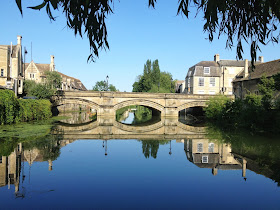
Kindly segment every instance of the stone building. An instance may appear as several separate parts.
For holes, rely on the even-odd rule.
[[[248,93],[253,93],[258,95],[259,94],[258,85],[260,82],[260,78],[264,75],[269,78],[276,74],[280,73],[280,59],[272,61],[263,63],[259,63],[255,65],[255,69],[253,70],[247,63],[246,68],[245,68],[237,75],[233,81],[233,88],[235,97],[243,99],[246,95]]]
[[[9,89],[14,91],[16,95],[21,94],[22,94],[23,88],[23,79],[24,81],[23,68],[22,47],[21,40],[22,42],[22,38],[21,36],[17,36],[17,45],[13,45],[12,43],[9,45],[0,45],[0,88],[5,89]]]
[[[55,69],[54,57],[52,54],[51,57],[50,64],[42,64],[36,63],[33,61],[30,62],[25,64],[25,79],[29,80],[33,80],[38,83],[41,83],[45,81],[46,75],[45,73],[48,71],[58,71],[56,70]],[[87,90],[83,84],[80,80],[66,75],[62,73],[58,72],[60,75],[62,79],[61,89],[63,90],[82,91]]]
[[[232,82],[236,75],[240,73],[248,64],[248,60],[220,60],[219,54],[214,55],[214,61],[202,61],[191,67],[188,72],[185,80],[186,86],[185,92],[188,94],[216,94],[233,95],[233,89]],[[260,63],[261,61],[256,62]]]

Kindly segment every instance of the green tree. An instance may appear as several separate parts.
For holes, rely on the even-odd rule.
[[[61,83],[62,79],[58,72],[52,72],[48,71],[44,74],[46,75],[46,79],[41,83],[36,83],[35,81],[31,80],[25,80],[24,83],[24,93],[28,96],[35,96],[39,99],[49,99],[53,96],[57,94],[57,89],[60,89],[61,87]]]
[[[273,77],[269,78],[268,78],[264,75],[263,75],[260,80],[260,84],[258,84],[258,87],[259,91],[262,95],[262,103],[264,108],[268,110],[269,109],[271,109],[272,105],[272,100],[276,89],[275,88],[275,82]]]
[[[93,91],[107,91],[108,88],[108,91],[118,91],[115,86],[111,84],[107,86],[107,85],[106,81],[97,81],[95,85],[94,87],[93,85]]]
[[[54,71],[48,71],[45,73],[46,77],[45,83],[49,88],[54,89],[60,89],[61,87],[62,78],[58,72]]]
[[[138,76],[134,84],[133,85],[133,92],[153,92],[168,93],[175,92],[175,83],[172,78],[171,74],[167,72],[161,72],[160,69],[158,60],[151,62],[151,60],[147,60],[146,64],[144,66],[143,74]]]
[[[218,33],[218,38],[222,35],[227,36],[226,47],[231,48],[237,45],[237,57],[241,59],[243,52],[243,48],[242,44],[244,41],[250,43],[251,47],[251,52],[252,62],[256,61],[256,53],[260,48],[259,43],[265,45],[270,42],[278,43],[280,34],[278,29],[280,17],[280,5],[279,0],[249,0],[251,1],[237,0],[233,1],[229,0],[222,1],[210,0],[179,0],[177,13],[189,18],[189,7],[195,7],[198,12],[203,12],[204,24],[203,30],[208,33],[208,37],[210,42],[214,39],[214,34]],[[48,15],[51,20],[56,20],[52,14],[53,10],[60,10],[65,14],[68,27],[73,30],[75,35],[79,34],[82,38],[85,33],[89,40],[91,53],[87,60],[98,57],[100,49],[109,49],[109,44],[107,38],[107,29],[105,21],[107,17],[113,12],[112,7],[115,0],[89,0],[85,1],[69,0],[44,0],[38,5],[30,6],[29,8],[37,10],[45,8]],[[22,9],[21,0],[15,0],[21,13]],[[149,0],[149,6],[154,7],[157,0]]]

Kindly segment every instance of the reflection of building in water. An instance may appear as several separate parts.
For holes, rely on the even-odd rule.
[[[31,167],[34,162],[41,162],[48,161],[48,170],[52,171],[52,164],[53,164],[51,159],[47,160],[46,161],[40,149],[34,148],[28,150],[24,150],[22,143],[19,143],[12,153],[8,156],[0,156],[0,187],[2,187],[8,185],[9,190],[11,185],[15,185],[15,190],[16,196],[20,196],[23,197],[24,195],[19,192],[20,191],[20,182],[22,186],[22,184],[24,180],[25,175],[24,174],[24,161],[28,162],[29,166]],[[65,146],[71,143],[75,140],[63,140],[59,141],[59,143],[60,148]]]
[[[184,149],[186,153],[188,160],[196,165],[201,168],[212,168],[212,174],[217,176],[218,170],[235,170],[242,169],[242,176],[245,177],[246,175],[246,159],[241,159],[236,158],[232,153],[231,146],[230,144],[224,144],[220,143],[212,142],[207,139],[190,139],[184,141]]]
[[[8,156],[0,156],[0,187],[2,187],[8,185],[8,188],[10,188],[10,185],[14,185],[15,187],[15,192],[18,192],[19,188],[19,181],[21,169],[22,155],[22,143],[18,144],[14,151]]]

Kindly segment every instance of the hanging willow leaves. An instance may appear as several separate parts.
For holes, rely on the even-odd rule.
[[[225,0],[221,1],[213,0],[178,0],[178,8],[177,13],[189,17],[189,7],[194,6],[198,12],[202,12],[204,16],[204,23],[203,30],[208,34],[208,38],[211,43],[217,33],[218,38],[223,35],[227,36],[226,47],[231,48],[236,45],[236,54],[238,59],[242,59],[243,49],[243,42],[251,44],[251,51],[252,63],[256,60],[257,51],[260,51],[260,44],[265,45],[270,42],[274,43],[278,43],[280,34],[279,30],[280,10],[280,0]],[[52,10],[57,10],[61,7],[66,17],[68,27],[74,30],[74,34],[82,37],[86,34],[89,41],[91,53],[87,60],[94,60],[99,55],[99,51],[103,49],[109,49],[109,45],[107,39],[107,30],[105,21],[108,15],[112,13],[112,5],[115,0],[41,0],[42,2],[36,6],[30,6],[29,8],[37,10],[45,8],[48,15],[51,20],[55,19],[52,14]],[[148,0],[150,7],[155,7],[157,0]],[[21,0],[15,0],[20,11],[22,14],[22,9]]]

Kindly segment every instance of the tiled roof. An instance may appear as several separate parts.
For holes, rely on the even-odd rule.
[[[196,66],[211,67],[211,66],[218,67],[219,65],[214,61],[202,61],[198,63],[194,66]]]
[[[60,72],[58,72],[61,76],[62,78],[74,80],[74,81],[71,82],[71,84],[74,88],[82,90],[87,90],[86,88],[80,80],[73,77],[71,77]]]
[[[265,74],[268,77],[270,77],[278,73],[280,73],[280,59],[272,61],[263,63],[259,63],[255,65],[255,69],[252,71],[253,70],[249,70],[249,75],[245,78],[243,77],[244,73],[244,70],[237,75],[235,80],[232,82],[236,82],[245,80],[258,79],[263,75]],[[251,69],[250,66],[249,69]]]
[[[25,63],[25,71],[32,62],[37,68],[40,72],[41,73],[43,74],[45,71],[49,71],[50,69],[50,64],[42,64],[34,63],[33,61],[30,63]]]

